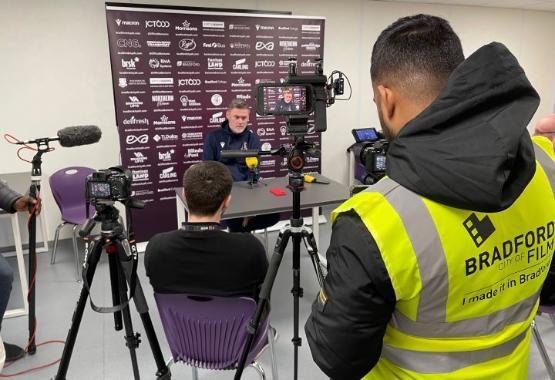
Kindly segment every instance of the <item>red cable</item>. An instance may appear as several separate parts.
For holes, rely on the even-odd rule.
[[[30,161],[22,157],[19,153],[23,150],[39,151],[35,148],[26,144],[22,144],[24,145],[18,149],[16,153],[17,157],[21,160],[29,163],[33,163]],[[21,143],[22,141],[18,139],[12,135],[8,133],[4,134],[4,138],[8,143],[13,144]],[[48,152],[54,151],[56,149],[54,148],[50,148],[49,146]]]

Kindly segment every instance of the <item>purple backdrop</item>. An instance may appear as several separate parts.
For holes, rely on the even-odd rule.
[[[313,18],[245,13],[205,12],[177,9],[157,9],[125,7],[107,5],[106,9],[117,123],[120,140],[122,164],[133,171],[133,189],[136,195],[148,205],[144,209],[133,213],[137,241],[147,241],[154,233],[176,229],[176,217],[174,188],[180,186],[183,173],[190,165],[201,160],[204,137],[223,122],[227,104],[235,97],[246,100],[252,107],[250,128],[259,136],[265,150],[290,142],[285,133],[285,123],[282,117],[258,117],[255,112],[255,84],[266,82],[278,82],[287,77],[287,61],[291,56],[297,58],[299,74],[314,73],[315,58],[323,58],[324,18]],[[262,177],[285,176],[287,172],[284,158],[261,158],[259,171]],[[306,171],[320,172],[319,158],[309,158]],[[311,119],[307,141],[320,143],[320,135],[315,133]]]

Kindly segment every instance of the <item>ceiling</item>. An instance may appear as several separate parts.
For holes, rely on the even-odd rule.
[[[377,1],[396,2],[408,2],[415,3],[438,4],[456,5],[477,6],[491,7],[512,8],[536,10],[547,11],[551,11],[555,12],[555,0],[379,0]]]

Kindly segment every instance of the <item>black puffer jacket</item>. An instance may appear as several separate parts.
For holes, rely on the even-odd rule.
[[[531,139],[526,128],[539,103],[539,98],[516,59],[502,44],[493,43],[481,48],[462,63],[451,75],[444,89],[433,103],[405,126],[391,143],[388,153],[388,176],[405,187],[425,197],[449,206],[483,212],[495,212],[507,208],[518,198],[533,176],[535,169],[535,159]],[[305,329],[314,360],[327,375],[336,380],[360,379],[372,369],[380,357],[385,329],[395,307],[395,294],[384,263],[374,240],[358,216],[353,212],[341,214],[335,221],[329,248],[327,252],[328,274],[324,286],[327,296],[325,305],[315,301]]]

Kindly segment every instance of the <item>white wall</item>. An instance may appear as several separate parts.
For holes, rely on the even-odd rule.
[[[1,134],[9,132],[23,139],[54,135],[58,129],[71,125],[95,124],[103,129],[103,138],[99,144],[75,148],[61,148],[45,156],[43,167],[45,185],[49,174],[62,167],[75,164],[103,168],[119,163],[119,145],[116,131],[104,5],[103,0],[1,0],[0,5],[0,88],[3,96],[0,102]],[[362,126],[380,126],[372,100],[369,71],[371,47],[382,29],[400,17],[418,13],[429,13],[447,18],[461,38],[466,56],[482,45],[495,40],[506,44],[520,61],[542,99],[541,105],[532,122],[553,110],[555,95],[555,52],[552,42],[555,37],[555,13],[509,9],[353,0],[336,1],[252,0],[221,1],[207,0],[170,1],[148,0],[149,4],[160,4],[292,11],[300,15],[326,16],[325,53],[325,72],[338,68],[348,75],[353,86],[353,96],[350,102],[339,102],[328,111],[328,130],[323,136],[323,174],[346,183],[347,173],[345,150],[352,142],[350,129]],[[15,157],[16,148],[1,140],[0,145],[0,173],[27,171],[30,166]],[[45,201],[52,236],[60,214],[45,188]],[[10,245],[12,241],[7,224],[0,224],[0,246]]]

